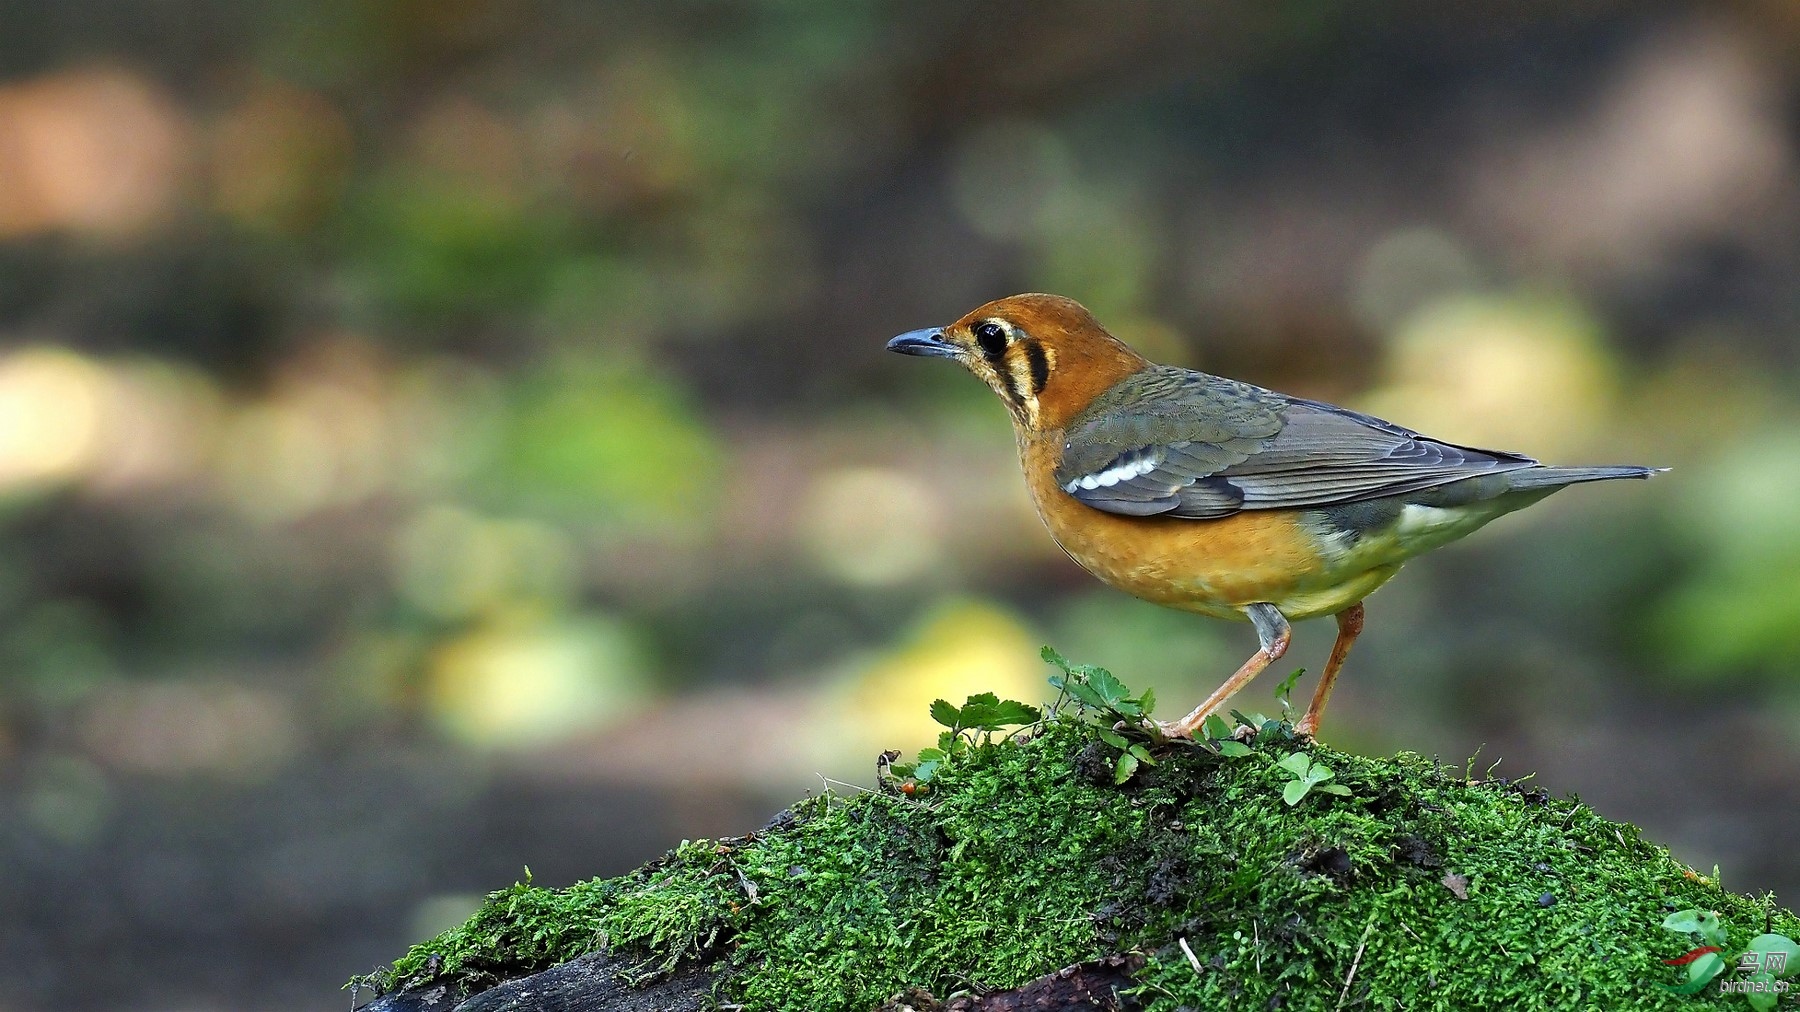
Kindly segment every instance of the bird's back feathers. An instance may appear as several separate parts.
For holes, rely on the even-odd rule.
[[[1548,468],[1521,454],[1451,444],[1362,413],[1191,370],[1152,365],[1108,389],[1068,425],[1056,478],[1063,490],[1095,509],[1126,515],[1215,519],[1241,510],[1315,508],[1394,496],[1506,473],[1518,481],[1492,482],[1494,494],[1613,477],[1639,477],[1651,472],[1641,468]]]

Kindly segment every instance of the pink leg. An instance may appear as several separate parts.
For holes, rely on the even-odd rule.
[[[1275,660],[1284,655],[1291,641],[1291,630],[1285,619],[1271,604],[1254,604],[1246,610],[1258,631],[1261,647],[1234,674],[1195,709],[1184,717],[1174,722],[1156,722],[1164,735],[1171,738],[1191,737],[1207,718],[1218,710],[1237,692]]]
[[[1364,606],[1359,602],[1336,615],[1339,631],[1321,678],[1306,712],[1295,728],[1296,734],[1309,738],[1315,737],[1335,681],[1355,640],[1362,631],[1364,618]]]

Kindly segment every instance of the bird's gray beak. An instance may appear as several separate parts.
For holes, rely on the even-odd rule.
[[[945,338],[944,328],[928,328],[907,332],[893,338],[887,344],[887,350],[907,355],[954,358],[959,356],[959,349]]]

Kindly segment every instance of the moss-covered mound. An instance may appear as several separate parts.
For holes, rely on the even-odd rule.
[[[642,979],[701,962],[721,971],[715,999],[755,1010],[869,1010],[911,987],[945,997],[959,991],[1010,988],[1067,965],[1134,950],[1147,958],[1134,976],[1136,1001],[1149,1010],[1749,1009],[1742,995],[1668,993],[1683,972],[1662,962],[1702,943],[1662,927],[1665,916],[1683,907],[1717,911],[1729,936],[1726,959],[1763,931],[1800,935],[1800,920],[1764,902],[1723,891],[1622,826],[1577,803],[1503,781],[1475,782],[1418,755],[1370,760],[1315,746],[1304,749],[1347,793],[1313,789],[1291,805],[1300,748],[1282,728],[1265,728],[1247,754],[1228,756],[1185,743],[1163,745],[1121,785],[1114,785],[1119,750],[1097,738],[1095,726],[1055,716],[1026,738],[978,743],[935,768],[928,791],[815,797],[798,804],[767,830],[735,840],[688,842],[633,875],[553,891],[522,884],[499,892],[465,925],[416,947],[374,982],[389,989],[435,981],[473,992],[601,948],[630,954]]]

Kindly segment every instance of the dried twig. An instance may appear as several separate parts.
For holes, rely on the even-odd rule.
[[[1356,951],[1349,971],[1336,1006],[1336,1010],[1341,1010],[1344,1004],[1365,950],[1367,940],[1372,930],[1375,920],[1373,915],[1366,926]]]
[[[1191,948],[1186,938],[1183,936],[1178,938],[1178,944],[1198,977],[1203,975],[1202,965]]]

